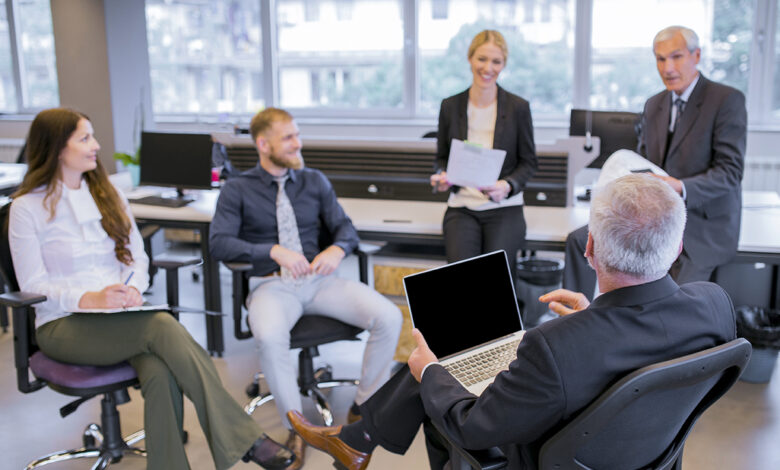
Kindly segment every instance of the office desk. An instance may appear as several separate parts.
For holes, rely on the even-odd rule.
[[[195,193],[196,200],[186,206],[178,208],[172,208],[140,204],[130,204],[132,212],[138,224],[153,224],[168,228],[179,228],[197,230],[200,235],[200,247],[203,266],[204,304],[205,309],[215,311],[221,311],[221,294],[218,262],[210,256],[208,243],[210,226],[219,193],[216,189],[211,191],[199,191]],[[221,356],[224,350],[224,341],[222,317],[206,315],[207,350],[213,355]],[[160,189],[139,188],[128,193],[128,197],[139,197],[153,193],[158,193]]]
[[[362,240],[387,242],[387,249],[381,251],[388,254],[407,253],[414,256],[414,248],[423,247],[422,256],[442,256],[444,252],[441,224],[446,207],[446,203],[432,202],[339,198],[340,203],[352,220]],[[221,311],[221,294],[219,278],[219,263],[211,258],[208,246],[209,226],[214,213],[218,190],[197,192],[197,200],[182,208],[169,208],[136,204],[130,206],[138,223],[154,223],[164,227],[196,229],[201,234],[201,252],[204,263],[203,270],[205,307],[210,310]],[[780,236],[776,235],[780,223],[780,196],[773,192],[745,192],[742,223],[737,262],[762,262],[773,266],[776,273],[780,262]],[[567,233],[587,223],[590,208],[586,202],[576,206],[567,208],[530,206],[524,208],[527,226],[526,249],[534,251],[563,251]],[[222,317],[206,316],[208,348],[209,353],[220,355],[224,350]],[[393,252],[392,245],[401,246],[401,252]],[[143,192],[133,192],[131,196],[142,196]]]
[[[5,163],[0,163],[0,196],[6,196],[13,193],[21,182],[27,170],[27,164]]]

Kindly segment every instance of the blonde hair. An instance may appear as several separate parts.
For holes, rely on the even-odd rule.
[[[504,58],[504,62],[506,62],[508,57],[508,48],[504,37],[498,30],[484,30],[475,35],[468,49],[468,59],[471,59],[477,48],[487,43],[493,43],[502,51]]]
[[[293,116],[288,112],[282,109],[278,108],[269,107],[257,113],[252,119],[250,125],[250,132],[253,142],[256,142],[258,135],[265,133],[273,124],[275,122],[288,122],[293,120]]]

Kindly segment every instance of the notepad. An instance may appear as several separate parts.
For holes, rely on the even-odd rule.
[[[159,311],[167,311],[171,309],[166,302],[165,304],[145,305],[123,308],[101,309],[77,309],[72,311],[71,313],[87,313],[106,314],[126,312]]]

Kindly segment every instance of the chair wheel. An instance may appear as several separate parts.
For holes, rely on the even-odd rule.
[[[83,445],[85,448],[92,449],[96,448],[96,439],[91,435],[83,435]]]
[[[258,382],[252,382],[246,387],[245,391],[248,397],[250,398],[254,398],[260,395],[260,386]]]

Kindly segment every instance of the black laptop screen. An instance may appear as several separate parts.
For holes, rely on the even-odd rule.
[[[441,359],[464,350],[513,333],[522,329],[520,315],[504,250],[488,254],[404,277],[404,284],[414,326],[420,330],[432,351]]]

